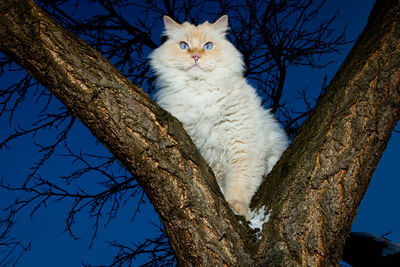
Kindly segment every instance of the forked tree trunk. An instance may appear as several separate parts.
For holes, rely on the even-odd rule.
[[[163,222],[181,266],[330,266],[338,264],[344,242],[368,184],[400,114],[400,2],[396,0],[380,0],[375,6],[365,30],[297,136],[260,189],[253,202],[253,208],[267,207],[271,214],[259,242],[252,231],[234,215],[221,194],[211,171],[196,149],[179,121],[158,107],[149,97],[122,75],[94,49],[59,25],[31,0],[0,0],[0,50],[24,68],[68,107],[138,180]]]

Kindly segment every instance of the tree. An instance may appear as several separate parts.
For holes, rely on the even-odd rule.
[[[253,200],[252,207],[256,210],[266,206],[270,216],[262,231],[260,242],[243,221],[234,215],[220,193],[212,173],[199,154],[177,120],[157,106],[150,98],[123,76],[95,50],[56,23],[32,1],[1,1],[0,50],[28,71],[66,105],[72,114],[84,123],[91,131],[118,159],[134,176],[149,198],[160,216],[180,265],[290,265],[304,264],[313,265],[333,265],[338,263],[344,242],[359,204],[382,152],[400,115],[399,98],[398,39],[399,35],[398,16],[400,3],[396,1],[378,1],[372,13],[366,28],[338,73],[320,98],[291,145],[263,184]]]

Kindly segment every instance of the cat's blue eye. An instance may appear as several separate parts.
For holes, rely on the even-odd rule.
[[[208,42],[204,45],[204,49],[207,50],[211,50],[213,47],[213,43],[209,42]]]
[[[182,41],[183,42],[180,42],[179,46],[182,50],[186,50],[190,47],[189,46],[186,42]]]

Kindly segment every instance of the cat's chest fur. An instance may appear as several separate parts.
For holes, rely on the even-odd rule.
[[[225,171],[228,165],[230,149],[232,148],[231,141],[238,138],[233,137],[238,134],[237,129],[247,123],[240,113],[247,113],[245,105],[243,101],[246,97],[239,85],[244,82],[239,79],[232,78],[230,79],[222,79],[218,81],[194,80],[188,80],[182,79],[173,86],[161,89],[158,99],[159,105],[169,111],[182,122],[185,129],[191,137],[200,152],[214,171],[217,179],[220,184],[224,184]]]
[[[170,103],[169,108],[172,108],[176,112],[172,112],[177,116],[182,117],[184,124],[195,121],[210,122],[220,119],[220,117],[224,115],[224,110],[226,106],[226,102],[229,98],[229,94],[222,84],[223,83],[215,83],[204,81],[199,81],[195,80],[193,81],[189,81],[182,85],[182,90],[173,95],[170,95],[168,101],[176,102],[174,104]]]
[[[215,165],[217,160],[219,164],[225,165],[223,162],[225,151],[228,146],[226,138],[230,128],[228,123],[232,121],[231,117],[235,114],[230,113],[229,109],[229,105],[234,99],[236,94],[232,94],[231,90],[227,81],[219,81],[213,82],[201,80],[189,80],[182,83],[175,84],[178,90],[169,90],[165,88],[158,97],[158,101],[160,106],[168,110],[182,122],[186,130],[192,138],[201,153],[206,159],[210,165]]]

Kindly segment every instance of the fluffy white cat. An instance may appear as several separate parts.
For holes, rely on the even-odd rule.
[[[287,137],[270,112],[262,107],[260,99],[257,95],[255,89],[248,84],[243,76],[244,66],[241,54],[225,37],[228,26],[228,18],[226,14],[213,24],[206,22],[200,25],[195,26],[187,22],[179,24],[167,16],[164,16],[166,42],[152,52],[150,56],[150,63],[156,74],[159,90],[156,96],[158,104],[180,120],[202,155],[214,171],[217,181],[228,203],[240,214],[249,218],[250,214],[249,205],[252,198],[265,176],[269,173],[287,146]]]

